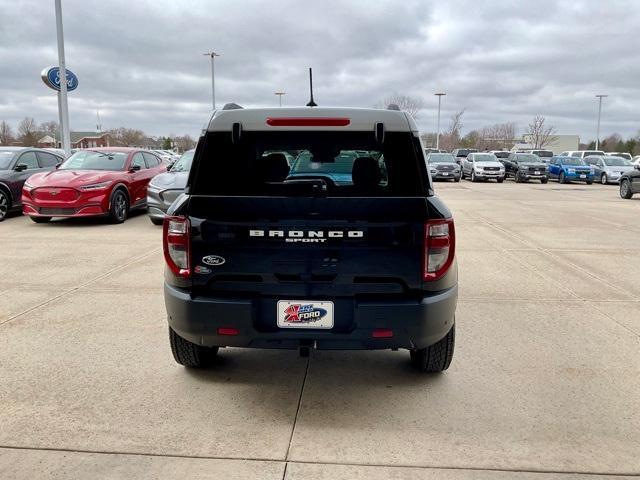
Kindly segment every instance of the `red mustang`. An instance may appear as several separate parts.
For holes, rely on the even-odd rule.
[[[22,193],[23,213],[37,223],[44,223],[56,217],[108,216],[113,223],[123,223],[131,209],[146,207],[146,192],[149,181],[156,175],[166,171],[167,165],[158,157],[150,152],[131,148],[111,147],[77,151],[54,171],[32,175],[24,185]]]

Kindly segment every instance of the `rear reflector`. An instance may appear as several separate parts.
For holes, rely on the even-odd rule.
[[[423,279],[426,281],[433,281],[442,278],[450,268],[453,262],[455,254],[455,231],[453,218],[446,219],[430,220],[425,225],[425,249],[423,263]]]
[[[349,118],[337,118],[319,117],[315,118],[301,117],[290,117],[272,118],[270,117],[266,119],[266,124],[270,126],[284,127],[286,126],[309,127],[318,127],[325,126],[332,127],[347,126],[351,123]]]
[[[221,327],[217,329],[217,331],[218,335],[235,336],[239,334],[239,330],[235,328],[223,327]]]
[[[390,329],[374,329],[372,333],[372,337],[375,338],[392,338],[393,336],[393,331]]]

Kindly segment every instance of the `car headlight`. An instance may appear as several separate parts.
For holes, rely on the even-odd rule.
[[[27,191],[30,191],[35,187],[27,181],[26,180],[23,186],[23,189]]]
[[[92,184],[84,185],[80,187],[79,186],[80,190],[87,191],[100,190],[106,188],[111,185],[112,181],[106,181],[104,182]]]
[[[432,174],[437,173],[437,170],[433,169],[430,170]]]

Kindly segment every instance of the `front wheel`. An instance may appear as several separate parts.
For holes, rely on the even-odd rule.
[[[564,172],[561,172],[558,179],[558,182],[563,184],[566,183],[566,178]]]
[[[10,199],[9,197],[4,190],[0,189],[0,222],[4,220],[9,211],[10,205]]]
[[[540,182],[542,183],[540,184],[544,184],[548,183],[548,179],[546,176],[545,178],[541,178]]]
[[[514,175],[514,181],[517,183],[521,183],[522,181],[522,177],[521,179],[520,173],[518,170]]]
[[[497,178],[496,181],[497,179],[497,183],[502,183],[504,180],[504,178]]]
[[[411,362],[414,368],[422,372],[441,372],[448,369],[452,360],[455,344],[455,323],[445,337],[435,344],[423,349],[410,350]]]
[[[606,174],[607,173],[603,173],[600,178],[601,184],[606,185],[608,184],[608,178]]]
[[[123,223],[126,219],[128,215],[129,208],[129,204],[127,196],[123,191],[119,189],[114,192],[111,199],[111,203],[109,211],[109,217],[112,223]]]
[[[169,328],[170,343],[173,356],[177,363],[186,367],[195,368],[203,368],[211,366],[218,351],[218,347],[206,347],[195,344],[179,336],[173,329]]]
[[[471,181],[473,182],[477,182],[477,178],[476,177],[475,172],[476,171],[472,170],[471,175]]]
[[[631,199],[633,195],[632,190],[631,192],[630,184],[629,180],[625,179],[620,183],[620,194],[621,198],[626,199]]]

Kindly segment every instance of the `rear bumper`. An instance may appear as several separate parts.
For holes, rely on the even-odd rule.
[[[350,327],[341,331],[305,329],[277,329],[276,324],[276,305],[278,298],[258,299],[235,299],[197,296],[192,298],[188,291],[165,284],[164,292],[169,325],[177,334],[193,343],[206,346],[219,346],[296,349],[301,346],[314,345],[319,349],[360,349],[423,348],[435,343],[444,337],[453,325],[457,300],[457,286],[417,300],[385,300],[377,301],[335,300],[336,325],[342,323],[337,317],[348,318]],[[389,338],[372,338],[374,329],[391,329],[394,335]],[[238,335],[230,336],[216,334],[219,327],[238,329]],[[265,326],[265,321],[272,326],[268,331],[256,328],[257,324]]]

